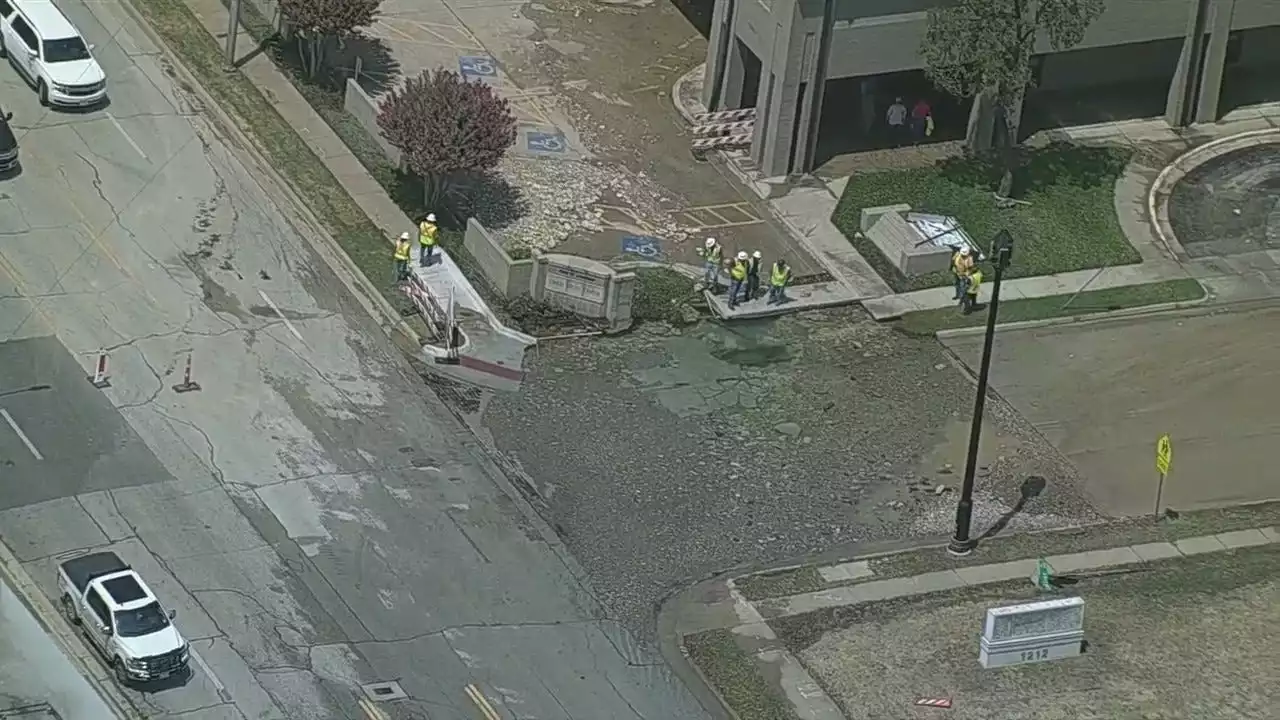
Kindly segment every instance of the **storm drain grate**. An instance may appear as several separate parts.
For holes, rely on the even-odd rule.
[[[403,690],[398,682],[392,681],[387,682],[371,683],[360,686],[369,699],[376,702],[389,701],[407,698],[407,694]]]
[[[4,720],[61,720],[60,715],[50,706],[46,703],[0,710],[0,717]]]

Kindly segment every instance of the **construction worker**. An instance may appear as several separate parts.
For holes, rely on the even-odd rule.
[[[786,285],[789,282],[791,270],[783,259],[780,259],[773,264],[771,272],[770,284],[767,305],[780,304],[786,301],[785,292]]]
[[[730,269],[730,276],[731,280],[728,298],[728,309],[734,309],[738,303],[738,299],[744,289],[748,273],[749,255],[744,251],[739,251]]]
[[[428,213],[419,224],[420,262],[420,267],[427,267],[431,264],[437,241],[438,229],[436,223],[436,217],[434,213]]]
[[[969,246],[962,246],[952,256],[952,269],[954,277],[954,300],[963,301],[969,277],[974,269],[974,263]]]
[[[762,259],[762,253],[758,250],[753,252],[747,267],[747,278],[746,301],[754,300],[757,296],[760,285],[760,266]]]
[[[405,280],[409,277],[409,264],[411,257],[411,247],[410,234],[404,231],[400,236],[395,246],[393,254],[395,278],[394,282],[401,282]]]
[[[981,269],[974,268],[969,275],[967,279],[965,294],[961,301],[962,313],[966,315],[971,313],[977,309],[980,288],[983,278]]]
[[[704,262],[704,268],[703,285],[709,289],[714,289],[718,283],[720,268],[723,258],[723,250],[714,237],[705,239],[704,247],[697,252]]]

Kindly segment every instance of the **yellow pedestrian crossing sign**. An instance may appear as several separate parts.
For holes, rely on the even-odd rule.
[[[1172,455],[1171,441],[1168,434],[1164,434],[1158,439],[1156,447],[1156,467],[1160,475],[1166,475],[1169,471],[1171,465]]]

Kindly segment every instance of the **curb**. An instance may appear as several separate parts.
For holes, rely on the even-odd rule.
[[[1066,325],[1083,324],[1088,322],[1130,318],[1192,308],[1206,304],[1211,300],[1208,290],[1197,280],[1204,292],[1200,299],[1195,300],[1160,303],[1110,311],[1042,319],[1004,323],[997,323],[997,328],[1004,330],[1021,330]],[[968,327],[939,330],[933,334],[938,340],[951,339],[985,334],[985,326]]]
[[[75,630],[66,620],[26,571],[21,562],[4,542],[0,540],[0,574],[27,606],[40,625],[101,699],[116,712],[120,720],[145,720],[146,717],[104,672],[96,672],[103,669],[103,664],[81,640]]]
[[[681,98],[681,91],[686,84],[696,75],[705,73],[705,61],[677,78],[672,87],[670,95],[673,104],[675,108],[685,121],[691,125],[695,124],[695,114],[686,106]]]
[[[1185,251],[1170,228],[1166,231],[1167,217],[1167,206],[1160,201],[1168,198],[1164,188],[1178,180],[1192,169],[1219,156],[1236,150],[1259,145],[1280,143],[1280,129],[1270,128],[1245,132],[1212,141],[1182,153],[1159,172],[1147,194],[1147,210],[1148,218],[1159,240],[1174,256],[1185,256]],[[1265,142],[1252,142],[1261,138]],[[1178,177],[1170,179],[1176,173],[1180,173]]]

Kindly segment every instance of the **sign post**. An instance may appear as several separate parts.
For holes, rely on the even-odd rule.
[[[1163,489],[1167,475],[1171,467],[1172,453],[1171,441],[1168,433],[1159,437],[1156,447],[1156,467],[1159,477],[1155,502],[1154,513],[1155,518],[1160,519]]]

